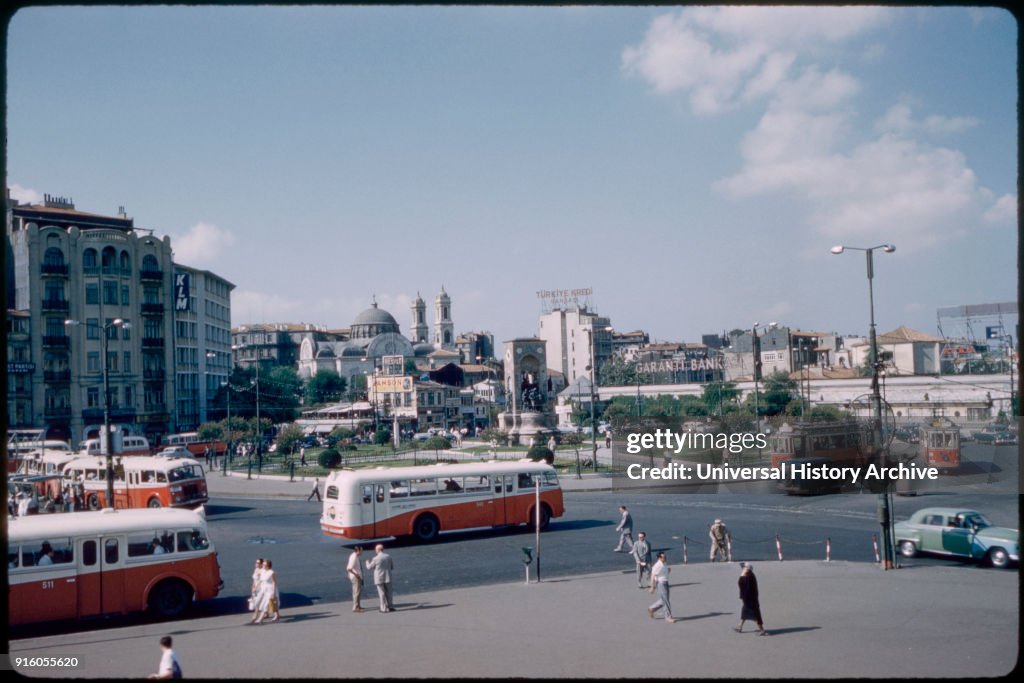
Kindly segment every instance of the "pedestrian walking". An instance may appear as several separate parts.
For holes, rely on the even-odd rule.
[[[651,550],[644,531],[640,531],[636,541],[633,546],[631,552],[636,562],[636,572],[638,588],[645,588],[643,578],[646,573],[648,577],[648,584],[651,580]]]
[[[383,544],[376,544],[375,549],[376,554],[373,559],[366,562],[366,568],[374,572],[374,582],[378,590],[380,609],[381,613],[394,611],[392,591],[392,572],[394,567],[392,557],[385,552]]]
[[[279,594],[276,573],[272,568],[272,561],[268,559],[263,559],[263,566],[260,576],[260,589],[257,601],[257,607],[258,613],[257,618],[251,623],[260,624],[273,613],[270,621],[275,622],[279,620]]]
[[[172,636],[165,636],[160,639],[160,643],[162,654],[157,673],[149,674],[148,679],[179,679],[183,678],[182,671],[179,660],[172,647],[173,641]]]
[[[251,580],[251,585],[249,603],[249,608],[252,613],[252,622],[256,622],[259,612],[259,601],[262,583],[263,558],[257,558]]]
[[[751,620],[755,622],[759,630],[757,635],[764,636],[768,634],[763,625],[763,621],[760,609],[758,588],[757,581],[750,564],[741,563],[741,574],[738,580],[739,595],[742,605],[739,626],[733,629],[738,633],[742,633],[745,620]]]
[[[303,445],[300,449],[300,466],[305,467],[306,465],[306,450]]]
[[[624,543],[628,542],[630,551],[633,547],[632,530],[633,524],[631,515],[625,505],[620,505],[619,510],[621,514],[621,518],[619,523],[615,530],[620,533],[619,541],[617,547],[612,550],[615,552],[628,552],[623,547]]]
[[[318,502],[322,502],[319,485],[319,479],[316,477],[313,489],[307,498],[307,502],[313,499],[314,495]]]
[[[364,582],[360,557],[363,551],[362,546],[356,545],[349,557],[347,567],[347,574],[351,584],[353,605],[352,612],[361,612],[365,611],[361,604],[361,595]]]
[[[652,619],[656,618],[655,613],[658,609],[664,609],[664,618],[667,623],[674,623],[678,620],[672,616],[670,601],[670,593],[669,578],[670,568],[667,563],[665,553],[660,551],[657,555],[657,560],[652,568],[650,592],[657,593],[657,599],[647,610],[649,615]]]
[[[711,548],[709,560],[714,563],[719,555],[723,562],[727,561],[727,548],[726,541],[728,533],[727,528],[721,519],[715,519],[709,530],[709,536]]]
[[[605,444],[606,448],[611,448],[612,442],[612,435],[611,430],[605,430]]]

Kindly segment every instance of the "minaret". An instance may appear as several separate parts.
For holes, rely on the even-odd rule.
[[[442,289],[435,299],[435,328],[433,341],[435,348],[439,349],[450,350],[454,350],[454,328],[451,316],[451,300],[442,286]]]
[[[417,296],[411,307],[412,311],[411,341],[415,344],[429,341],[428,331],[428,327],[425,321],[425,302],[417,291]]]

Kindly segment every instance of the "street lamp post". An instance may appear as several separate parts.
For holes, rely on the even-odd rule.
[[[866,270],[869,290],[870,332],[870,347],[872,371],[871,398],[873,416],[872,435],[873,455],[880,457],[882,453],[882,400],[880,392],[880,378],[881,362],[878,349],[873,297],[873,252],[879,248],[886,253],[895,252],[895,245],[883,244],[867,248],[838,245],[831,249],[831,253],[838,255],[849,249],[866,252]],[[892,536],[892,508],[890,499],[891,493],[884,489],[879,495],[878,512],[883,542],[883,566],[885,570],[893,569],[895,564],[894,547]]]
[[[106,460],[106,502],[108,507],[114,508],[114,476],[111,417],[110,412],[110,384],[108,355],[109,351],[109,330],[118,328],[130,329],[130,323],[119,317],[102,326],[101,339],[104,398],[104,430],[105,444],[103,449]],[[69,319],[64,321],[65,326],[79,326],[80,321]]]
[[[589,368],[590,372],[590,404],[591,432],[593,468],[595,473],[597,472],[597,446],[596,435],[597,431],[596,420],[596,364],[595,337],[593,327],[586,327],[590,349],[590,364]],[[602,329],[609,332],[614,328],[607,326]]]

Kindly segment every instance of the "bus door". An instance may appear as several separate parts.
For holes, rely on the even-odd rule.
[[[378,537],[377,523],[378,519],[383,522],[387,516],[387,503],[388,485],[384,482],[363,483],[361,492],[363,505],[361,507],[362,517],[359,523],[370,530],[366,537]]]
[[[495,505],[493,523],[495,526],[515,523],[510,521],[513,511],[508,508],[513,504],[511,500],[515,478],[515,474],[496,474],[492,477],[494,493]]]
[[[126,549],[120,537],[106,537],[100,539],[99,557],[100,571],[100,605],[101,613],[119,613],[125,611],[125,583],[126,579],[125,562],[125,555]]]

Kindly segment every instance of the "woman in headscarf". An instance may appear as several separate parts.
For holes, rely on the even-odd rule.
[[[738,633],[742,631],[745,620],[754,620],[759,629],[758,635],[764,636],[768,634],[764,628],[759,603],[759,597],[756,577],[753,573],[751,564],[741,563],[741,574],[738,580],[739,596],[742,603],[739,627],[733,629]]]

